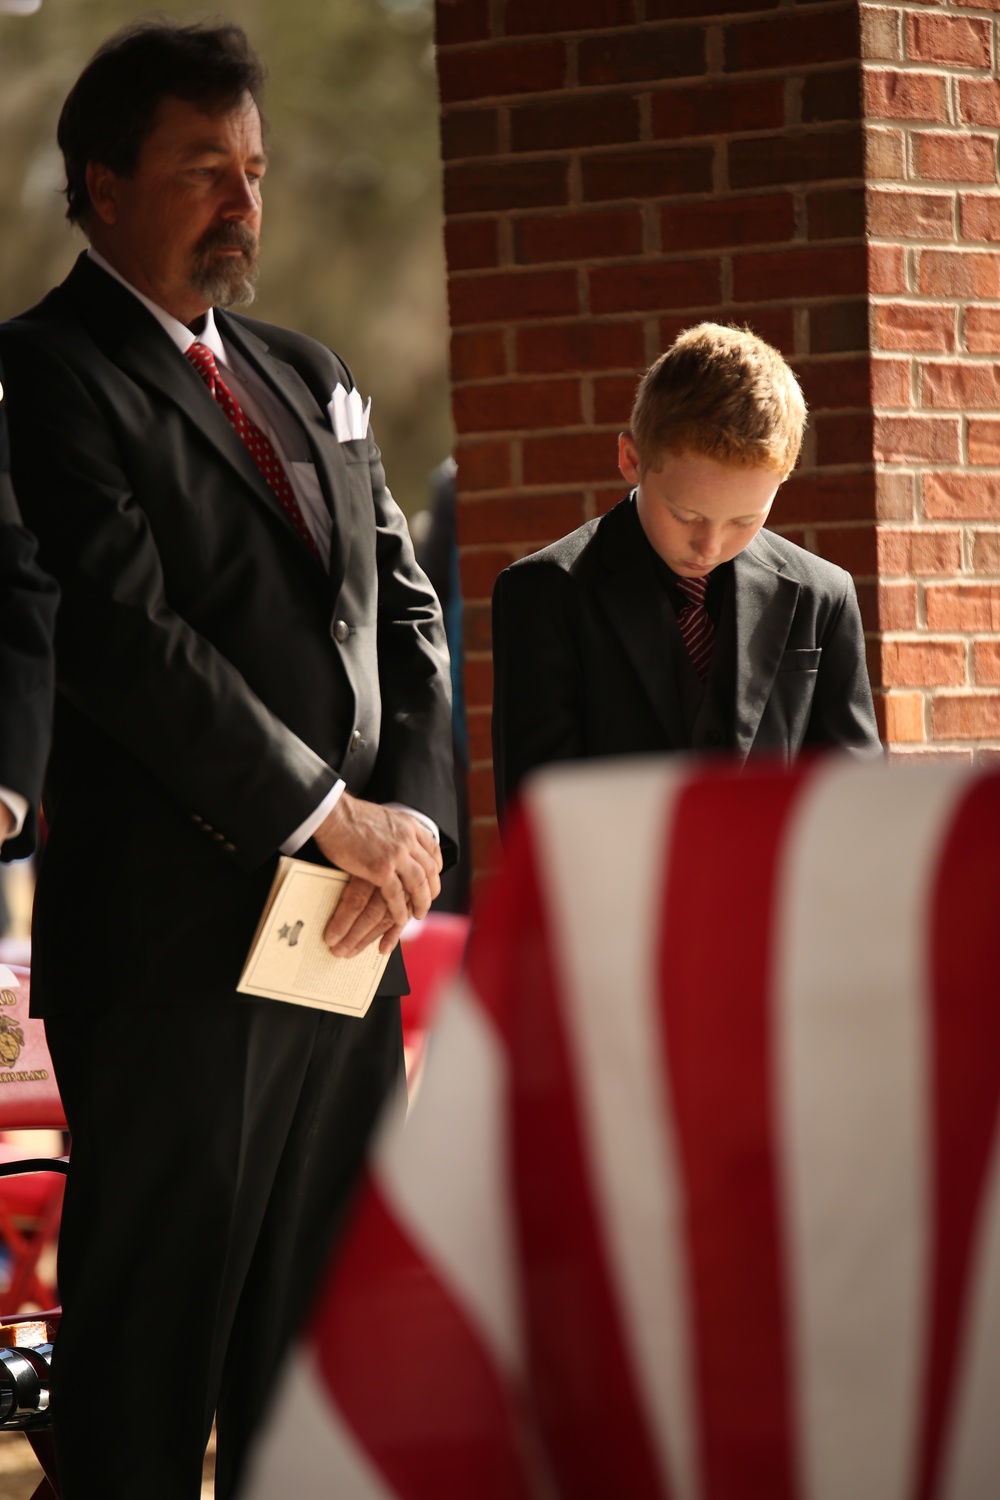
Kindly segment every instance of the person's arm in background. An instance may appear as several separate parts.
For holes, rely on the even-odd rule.
[[[53,692],[52,634],[58,598],[56,584],[36,566],[34,540],[23,525],[10,478],[8,441],[0,371],[0,844],[4,858],[23,857],[34,850],[37,828],[37,809],[50,739]]]

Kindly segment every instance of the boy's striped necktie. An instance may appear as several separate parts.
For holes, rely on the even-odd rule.
[[[676,584],[687,601],[678,613],[677,619],[681,634],[695,669],[703,682],[706,678],[715,638],[715,627],[705,607],[705,598],[708,581],[708,576],[701,578],[689,578],[677,577]]]

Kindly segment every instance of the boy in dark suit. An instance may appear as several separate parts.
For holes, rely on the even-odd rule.
[[[844,570],[763,529],[778,489],[796,463],[807,412],[796,378],[778,353],[751,332],[708,323],[686,330],[647,372],[638,389],[628,430],[619,436],[619,467],[632,492],[607,514],[500,573],[493,595],[494,704],[493,737],[497,802],[501,813],[524,776],[543,764],[589,757],[690,750],[793,757],[805,747],[839,746],[869,755],[880,749],[865,661],[863,630],[852,578]]]

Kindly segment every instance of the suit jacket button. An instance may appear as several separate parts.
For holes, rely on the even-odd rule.
[[[365,742],[359,730],[355,730],[352,734],[349,745],[349,751],[355,752],[362,748]]]
[[[212,836],[214,840],[221,843],[225,841],[225,836],[222,832],[214,831]]]
[[[222,846],[224,851],[228,853],[235,853],[235,845],[227,841]]]
[[[347,622],[342,620],[338,620],[334,623],[332,632],[334,639],[339,643],[344,643],[348,638],[350,634],[350,628]]]

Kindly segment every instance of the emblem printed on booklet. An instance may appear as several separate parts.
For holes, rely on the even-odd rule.
[[[388,961],[375,942],[351,959],[335,957],[326,946],[322,935],[350,879],[343,871],[282,856],[237,989],[242,993],[330,1010],[359,1018],[367,1012]]]

